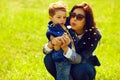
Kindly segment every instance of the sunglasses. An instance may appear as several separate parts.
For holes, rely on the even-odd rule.
[[[70,13],[70,18],[72,18],[76,17],[77,20],[83,20],[81,19],[85,18],[85,16],[81,14],[77,14],[73,12]]]

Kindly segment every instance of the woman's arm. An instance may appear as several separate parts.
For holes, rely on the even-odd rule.
[[[93,46],[86,50],[86,49],[81,52],[77,53],[75,53],[77,52],[73,50],[67,46],[68,47],[63,48],[64,54],[64,56],[74,64],[80,63],[85,61],[86,60],[91,56],[93,52],[96,48],[99,41],[100,40],[96,40],[93,44]]]
[[[53,44],[51,42],[50,40],[48,43],[47,42],[43,48],[43,52],[44,54],[48,54],[52,52],[53,48]]]
[[[63,55],[70,61],[71,61],[72,64],[77,64],[81,62],[81,58],[82,59],[80,55],[75,52],[75,51],[70,48],[68,48],[68,51]]]
[[[46,44],[45,45],[43,48],[43,52],[44,54],[48,54],[52,52],[52,51],[55,47],[56,46],[56,47],[55,51],[57,49],[58,51],[59,47],[58,49],[57,45],[60,45],[61,43],[60,38],[62,37],[57,37],[55,38],[54,38]]]
[[[66,33],[62,35],[64,36],[61,37],[62,46],[60,47],[62,48],[64,52],[64,56],[70,61],[72,62],[70,63],[76,64],[81,62],[81,56],[75,52],[75,51],[68,47],[69,43],[70,45],[70,38],[69,37]]]
[[[85,49],[81,52],[78,52],[78,53],[70,48],[68,46],[70,39],[65,33],[62,38],[61,39],[61,40],[63,44],[61,47],[62,48],[64,52],[64,56],[73,63],[77,64],[76,63],[84,62],[84,60],[86,60],[91,56],[93,52],[96,48],[99,41],[101,37],[100,33],[99,36],[97,39],[98,40],[95,40],[91,47],[89,49]],[[78,46],[77,46],[78,48],[77,49],[81,48]],[[79,45],[78,43],[77,45]]]

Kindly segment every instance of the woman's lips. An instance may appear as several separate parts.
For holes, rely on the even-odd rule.
[[[73,27],[77,25],[74,23],[71,24],[72,28]]]

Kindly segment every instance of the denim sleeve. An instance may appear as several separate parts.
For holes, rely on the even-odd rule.
[[[101,37],[101,35],[98,36],[100,37],[96,38],[98,39],[94,41],[91,45],[92,46],[87,49],[85,49],[81,51],[79,51],[79,47],[77,48],[78,50],[77,49],[78,52],[75,51],[71,49],[71,54],[70,58],[67,59],[69,59],[73,62],[71,63],[77,63],[86,62],[87,59],[88,61],[88,59],[93,53],[97,46],[99,41],[100,41]],[[78,43],[77,45],[79,45]]]
[[[51,49],[47,46],[48,44],[49,43],[45,44],[45,46],[43,48],[43,53],[46,54],[50,54],[51,53],[53,49]]]
[[[75,52],[75,51],[70,48],[69,48],[66,54],[63,55],[73,64],[76,64],[81,62],[81,56]]]

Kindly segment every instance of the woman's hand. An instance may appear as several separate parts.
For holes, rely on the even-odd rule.
[[[68,33],[64,33],[62,36],[53,38],[51,41],[51,43],[53,46],[54,50],[58,51],[61,47],[63,49],[64,53],[66,53],[68,49],[68,45],[70,44],[70,39],[68,35],[66,34]]]
[[[53,45],[61,45],[61,37],[55,37],[55,38],[51,40]]]
[[[70,39],[68,35],[66,34],[68,33],[64,33],[61,37],[61,41],[62,43],[61,48],[63,49],[64,53],[66,53],[68,49],[68,45],[70,44]]]

